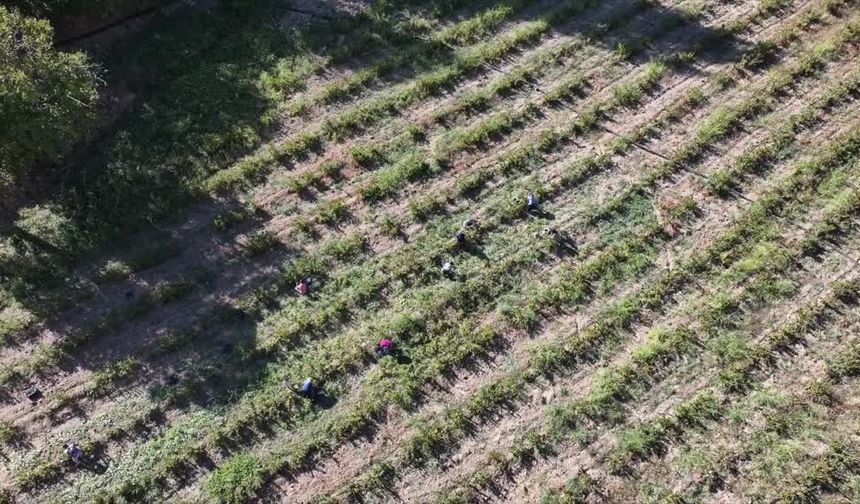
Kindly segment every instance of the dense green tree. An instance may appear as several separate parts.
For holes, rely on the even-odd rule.
[[[98,98],[98,79],[96,69],[82,52],[69,53],[57,51],[52,44],[52,29],[49,22],[23,16],[17,11],[0,7],[0,181],[7,184],[19,179],[36,163],[57,160],[75,144],[91,132],[97,116]]]

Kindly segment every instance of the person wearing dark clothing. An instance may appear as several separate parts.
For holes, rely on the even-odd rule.
[[[82,458],[84,454],[82,449],[75,443],[70,443],[66,445],[65,452],[71,461],[76,465],[80,464]]]

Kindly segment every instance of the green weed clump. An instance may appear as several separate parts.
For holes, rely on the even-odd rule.
[[[828,376],[834,380],[840,380],[848,377],[852,377],[860,375],[860,342],[855,341],[832,362],[828,368]]]
[[[320,166],[320,171],[326,176],[334,180],[339,179],[345,166],[344,162],[340,160],[329,160],[324,162]]]
[[[353,148],[350,152],[350,156],[355,164],[364,168],[368,168],[384,160],[384,155],[378,146],[362,144]]]
[[[253,206],[247,206],[236,209],[229,209],[220,213],[213,218],[213,224],[216,229],[223,232],[228,230],[249,219],[258,213],[258,209]]]
[[[303,194],[307,192],[312,188],[318,186],[322,180],[322,174],[315,172],[306,172],[302,174],[288,177],[283,183],[289,191],[295,194]]]
[[[371,495],[375,493],[383,493],[388,490],[393,479],[393,468],[388,462],[375,463],[368,471],[366,471],[361,479],[350,481],[343,492],[349,502],[362,502],[365,495]]]
[[[194,283],[183,281],[176,281],[172,282],[166,281],[157,284],[153,289],[147,299],[158,305],[164,305],[182,298],[190,294],[195,287]]]
[[[0,424],[0,446],[11,444],[17,441],[23,433],[23,430],[19,427],[7,421],[2,421]]]
[[[419,152],[406,157],[395,164],[374,174],[374,178],[359,189],[362,200],[369,203],[378,201],[393,194],[401,185],[404,181],[416,180],[429,174],[434,168],[423,157]]]
[[[545,95],[545,101],[549,104],[555,104],[570,101],[573,97],[583,93],[587,83],[584,77],[578,73],[574,73],[563,79],[561,83],[555,87]]]
[[[646,92],[657,83],[667,70],[666,64],[661,61],[656,60],[650,62],[646,65],[644,75],[642,79],[619,85],[613,89],[614,96],[617,102],[623,106],[630,106],[639,102],[644,94]]]
[[[232,457],[219,467],[206,482],[206,490],[210,495],[217,496],[220,502],[239,504],[247,501],[248,496],[252,495],[262,485],[264,471],[260,461],[251,454],[243,454],[238,456]]]
[[[379,222],[380,229],[383,235],[393,238],[399,237],[402,231],[400,223],[396,219],[389,215],[384,215]]]
[[[426,197],[413,199],[409,204],[409,211],[413,218],[418,221],[426,221],[433,215],[442,212],[445,208],[445,201],[439,197],[433,196],[428,196]]]
[[[339,261],[346,261],[360,254],[364,249],[367,243],[365,237],[360,234],[354,234],[341,238],[337,238],[327,241],[320,248],[320,254],[327,256]]]
[[[130,356],[120,360],[114,361],[102,368],[93,375],[90,391],[91,395],[98,396],[103,395],[119,383],[132,377],[137,373],[141,366],[141,362],[134,357]]]
[[[581,472],[579,474],[569,479],[560,490],[546,492],[541,498],[540,504],[577,504],[586,502],[591,495],[600,495],[601,486],[599,481],[587,473]]]
[[[277,236],[274,232],[267,230],[263,230],[249,235],[245,244],[245,248],[250,256],[257,256],[266,253],[280,244],[280,242]]]
[[[317,210],[317,216],[316,220],[321,224],[332,226],[345,220],[349,217],[349,210],[343,200],[338,198],[328,200],[320,205]]]
[[[11,343],[37,319],[29,312],[20,307],[17,303],[11,303],[4,309],[0,309],[0,346],[4,346]],[[0,376],[2,376],[3,372],[0,372]],[[0,383],[2,383],[3,379],[0,379]]]

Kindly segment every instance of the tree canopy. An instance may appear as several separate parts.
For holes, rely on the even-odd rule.
[[[98,74],[84,53],[57,51],[52,44],[53,31],[48,21],[26,17],[17,11],[0,7],[0,179],[7,184],[20,179],[36,163],[57,160],[75,144],[91,132],[95,122],[98,102]]]

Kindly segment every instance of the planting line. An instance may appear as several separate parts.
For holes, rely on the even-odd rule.
[[[783,194],[780,196],[772,196],[759,201],[751,211],[754,218],[763,219],[766,215],[761,214],[761,208],[766,205],[773,205],[780,202],[787,195]],[[851,152],[852,147],[856,147],[856,139],[849,136],[843,136],[839,149],[848,149],[848,152]],[[809,161],[798,167],[796,173],[802,173],[807,170],[812,169],[819,165],[812,165]],[[831,151],[829,159],[837,162],[839,150]],[[780,185],[779,191],[785,193],[786,189],[792,186],[789,184]],[[857,132],[855,132],[854,137],[857,137]],[[821,163],[826,164],[826,162]]]
[[[341,458],[343,457],[339,457],[337,458]],[[516,387],[511,387],[514,388]],[[315,484],[314,487],[316,486]]]

